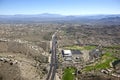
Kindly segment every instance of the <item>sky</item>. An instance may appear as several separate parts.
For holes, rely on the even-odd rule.
[[[88,15],[105,14],[120,14],[120,0],[0,0],[0,15],[7,15],[24,14],[35,14],[50,13],[54,14],[69,15]]]

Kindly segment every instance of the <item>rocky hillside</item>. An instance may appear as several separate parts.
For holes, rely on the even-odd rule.
[[[81,44],[86,45],[84,44],[99,45],[107,46],[114,45],[120,45],[120,26],[118,25],[119,26],[111,25],[113,26],[105,25],[78,25],[80,24],[76,25],[75,24],[71,25],[63,25],[65,26],[61,27],[60,38],[61,39],[60,43],[63,44],[68,45],[73,44],[71,45],[76,44]]]
[[[35,79],[33,80],[38,80],[42,79],[44,74],[46,73],[45,71],[46,65],[43,63],[47,63],[47,56],[45,56],[44,51],[43,49],[34,45],[26,43],[20,43],[15,40],[16,41],[1,41],[0,44],[0,80],[31,80]]]

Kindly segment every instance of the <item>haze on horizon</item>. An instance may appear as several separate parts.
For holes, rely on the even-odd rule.
[[[24,14],[36,14],[49,13],[65,15],[89,15],[106,14],[120,14],[120,0],[0,0],[0,15],[7,15]]]

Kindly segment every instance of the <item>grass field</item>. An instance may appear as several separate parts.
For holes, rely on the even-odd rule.
[[[92,46],[86,45],[88,46],[72,46],[64,47],[65,49],[76,50],[91,50],[96,48],[96,46]]]
[[[64,70],[64,76],[63,74],[62,80],[74,80],[75,78],[75,74],[74,76],[75,70],[75,69],[71,67],[67,68]]]
[[[84,71],[99,70],[109,68],[110,68],[110,62],[115,61],[113,60],[117,60],[117,58],[113,56],[111,52],[107,52],[101,57],[100,61],[99,61],[96,63],[89,66],[86,66],[84,69]]]

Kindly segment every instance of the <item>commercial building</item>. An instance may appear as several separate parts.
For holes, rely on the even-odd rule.
[[[81,61],[82,57],[82,52],[81,54],[80,50],[62,50],[62,55],[65,61],[70,61],[77,62]]]

